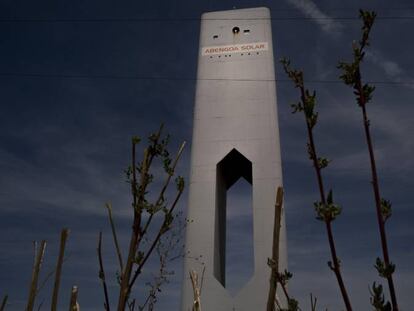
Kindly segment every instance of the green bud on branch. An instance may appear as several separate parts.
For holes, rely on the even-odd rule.
[[[376,263],[374,266],[378,272],[380,276],[384,278],[388,278],[394,273],[395,269],[395,265],[391,263],[388,264],[388,265],[379,258],[376,259]]]
[[[178,176],[175,181],[176,183],[177,189],[180,193],[181,192],[184,190],[185,185],[184,178],[182,176]]]
[[[392,213],[392,205],[390,201],[383,198],[381,198],[381,212],[383,219],[384,223],[385,222],[391,217]]]
[[[370,299],[371,304],[375,309],[375,311],[390,311],[392,310],[390,302],[386,301],[383,292],[383,287],[379,283],[378,287],[374,281],[372,288],[372,292],[370,289],[371,298]]]
[[[132,143],[135,145],[139,144],[141,140],[140,137],[136,136],[133,136],[132,139]]]
[[[327,200],[325,204],[321,202],[315,202],[314,205],[315,210],[317,215],[316,219],[326,222],[331,222],[336,219],[336,217],[340,215],[341,211],[341,207],[333,202],[333,196],[332,191],[331,189],[328,195]]]
[[[318,165],[320,169],[326,168],[330,162],[330,160],[326,158],[320,157],[318,159]]]

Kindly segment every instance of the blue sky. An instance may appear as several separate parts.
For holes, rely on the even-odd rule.
[[[131,219],[129,190],[122,172],[129,163],[130,136],[136,135],[146,136],[165,121],[167,131],[172,134],[171,147],[174,151],[182,140],[191,140],[200,14],[207,11],[264,6],[271,8],[275,57],[289,56],[296,67],[304,68],[308,87],[317,90],[320,121],[315,133],[320,152],[333,161],[325,173],[328,185],[334,189],[336,200],[343,206],[343,213],[333,226],[346,282],[355,310],[369,310],[369,284],[379,279],[372,265],[380,252],[368,163],[360,113],[350,89],[338,82],[337,61],[350,59],[351,42],[359,38],[360,21],[354,19],[359,8],[376,10],[380,19],[376,22],[363,71],[367,80],[379,82],[369,109],[383,196],[393,201],[393,215],[387,226],[392,261],[397,265],[395,279],[401,310],[409,310],[414,278],[413,220],[414,213],[410,194],[413,188],[414,112],[412,102],[414,87],[412,30],[414,26],[414,8],[409,1],[323,1],[293,0],[273,1],[185,0],[140,2],[136,1],[21,1],[1,0],[0,8],[0,295],[10,294],[8,310],[23,310],[27,298],[32,258],[32,240],[48,239],[44,272],[49,271],[55,264],[60,228],[71,228],[61,290],[61,308],[67,308],[71,284],[79,285],[81,310],[101,310],[103,298],[97,274],[96,242],[99,230],[103,230],[107,272],[112,279],[110,286],[114,302],[117,290],[115,281],[116,261],[104,207],[105,202],[112,201],[124,250]],[[307,309],[310,291],[317,296],[321,309],[341,310],[342,304],[334,276],[327,266],[329,252],[323,225],[315,219],[312,203],[318,198],[314,175],[306,154],[305,128],[301,116],[291,114],[290,103],[297,101],[297,93],[276,62],[278,102],[285,192],[289,266],[294,275],[289,291]],[[157,310],[178,310],[182,274],[181,261],[177,260],[170,267],[177,272],[161,294]],[[190,143],[177,170],[188,177]],[[50,281],[40,293],[39,302],[50,297]],[[243,187],[235,194],[235,200],[243,201]],[[244,227],[239,225],[239,237],[244,240]],[[138,298],[145,290],[140,285],[135,293]],[[187,201],[184,196],[180,208],[185,211]]]

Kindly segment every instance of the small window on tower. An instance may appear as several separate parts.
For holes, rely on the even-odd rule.
[[[213,39],[218,39],[218,35],[215,35],[214,34]]]
[[[233,34],[238,34],[240,32],[240,28],[236,26],[236,28],[235,26],[232,30]]]
[[[243,32],[245,33],[243,34],[247,34],[246,35],[250,33],[250,30],[249,29],[245,29]]]

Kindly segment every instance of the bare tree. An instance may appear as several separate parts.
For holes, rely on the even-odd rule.
[[[110,311],[109,297],[108,292],[106,281],[102,255],[102,232],[100,232],[99,235],[98,245],[97,249],[99,264],[99,277],[101,280],[104,292],[105,301],[104,304],[104,308],[106,311]]]

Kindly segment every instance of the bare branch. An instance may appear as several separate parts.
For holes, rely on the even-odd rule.
[[[200,284],[200,288],[199,292],[200,290],[200,294],[201,296],[204,280],[205,272],[206,268],[204,264],[203,267],[201,278]]]
[[[277,295],[275,295],[275,304],[277,309],[275,310],[279,311],[283,309],[282,308],[278,299]]]
[[[145,283],[150,287],[146,300],[143,305],[142,305],[137,308],[141,311],[146,309],[146,310],[150,311],[154,310],[155,303],[157,302],[157,297],[161,291],[161,288],[163,284],[168,282],[168,278],[175,272],[167,270],[167,264],[172,261],[178,258],[181,258],[183,254],[183,250],[179,249],[178,253],[182,255],[177,255],[174,251],[179,243],[180,243],[182,230],[185,226],[178,217],[182,214],[180,212],[174,217],[179,219],[175,221],[176,225],[171,228],[172,229],[168,234],[164,235],[158,240],[156,248],[156,252],[158,256],[159,262],[159,267],[157,275],[153,275],[153,281]]]
[[[109,297],[107,287],[103,263],[102,254],[102,232],[100,232],[99,235],[98,246],[97,250],[99,263],[100,270],[99,271],[99,278],[101,279],[104,292],[105,301],[104,306],[105,311],[110,311]]]
[[[311,311],[316,311],[317,299],[315,296],[314,298],[311,292],[310,297],[311,307]]]
[[[44,302],[44,298],[39,304],[37,310],[38,311],[40,311],[42,306],[43,306]]]
[[[3,299],[0,307],[0,311],[4,311],[7,303],[8,297],[8,295],[5,295]]]
[[[55,274],[56,271],[56,267],[55,267],[49,271],[46,276],[43,280],[38,287],[36,295],[38,295],[47,283],[51,277]],[[69,256],[63,259],[63,263],[67,261],[70,257]]]
[[[117,254],[120,268],[120,273],[122,273],[123,269],[123,261],[122,256],[119,245],[117,236],[116,229],[113,219],[112,214],[112,207],[111,203],[106,203],[105,205],[108,211],[108,215],[111,227],[112,233],[113,238],[116,249]]]
[[[133,299],[132,302],[129,303],[128,301],[128,307],[130,311],[134,311],[135,309],[136,299]]]
[[[40,284],[37,289],[36,294],[37,295],[38,295],[47,283],[51,277],[55,274],[55,268],[52,269],[48,272],[46,276]]]

